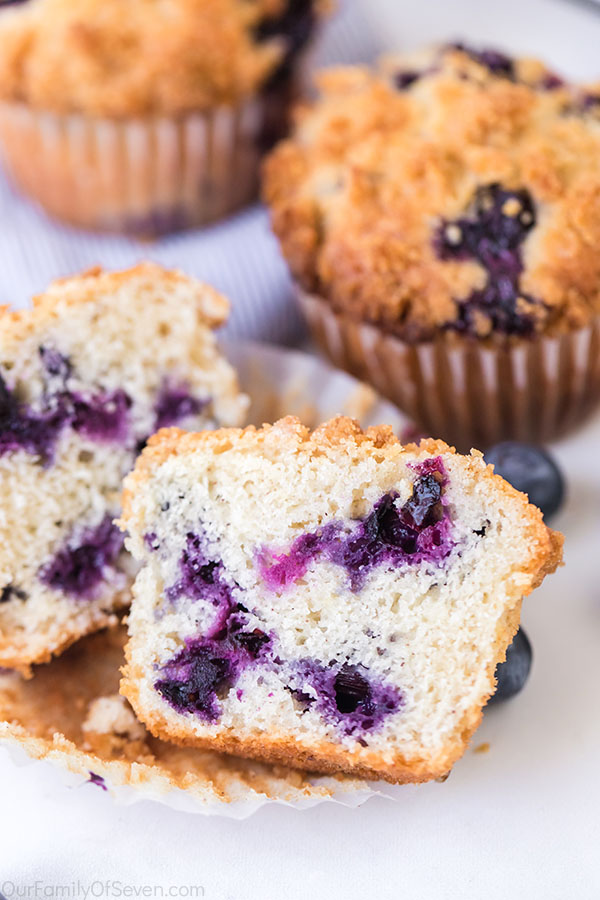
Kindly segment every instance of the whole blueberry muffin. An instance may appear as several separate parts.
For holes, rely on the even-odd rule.
[[[339,362],[368,379],[407,409],[422,426],[462,445],[508,437],[548,438],[584,417],[600,398],[600,258],[595,250],[600,240],[600,92],[569,85],[538,61],[510,58],[498,52],[451,45],[406,58],[387,59],[375,73],[362,68],[337,69],[321,75],[321,96],[313,106],[299,109],[294,136],[277,147],[266,164],[265,194],[284,254],[305,296],[302,301],[317,338]]]
[[[258,161],[265,148],[285,132],[288,106],[295,90],[297,69],[325,8],[324,0],[128,0],[125,15],[122,0],[31,0],[0,12],[0,138],[10,170],[20,185],[50,212],[75,224],[145,235],[212,221],[255,198]]]
[[[126,272],[104,273],[98,270],[53,284],[31,310],[0,313],[0,666],[27,671],[32,663],[44,662],[78,638],[114,621],[114,613],[128,603],[133,568],[114,520],[120,509],[121,482],[150,434],[169,423],[194,428],[214,427],[216,423],[241,424],[247,400],[238,390],[236,375],[216,347],[213,329],[225,320],[229,308],[225,299],[206,285],[148,263]]]
[[[167,740],[281,763],[309,771],[340,772],[398,782],[423,781],[445,775],[462,754],[495,687],[494,672],[518,626],[521,602],[560,561],[562,537],[545,527],[541,513],[486,465],[479,453],[463,458],[441,442],[430,440],[403,448],[388,426],[362,431],[352,419],[339,417],[311,432],[290,416],[271,426],[188,434],[174,428],[153,436],[125,483],[121,526],[129,532],[126,544],[140,564],[129,621],[130,639],[121,690],[152,733]]]

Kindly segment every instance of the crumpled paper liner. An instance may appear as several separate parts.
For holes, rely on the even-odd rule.
[[[371,324],[357,321],[334,311],[326,300],[298,289],[299,303],[315,342],[334,364],[365,381],[405,412],[423,433],[441,438],[466,453],[473,447],[484,449],[502,440],[511,439],[535,443],[550,441],[569,432],[584,422],[600,404],[600,316],[588,326],[557,337],[540,337],[495,347],[475,340],[439,341],[409,344]]]
[[[329,800],[354,808],[373,796],[397,797],[400,788],[381,782],[367,782],[347,776],[321,776],[209,751],[178,747],[145,733],[143,739],[133,739],[126,734],[91,735],[83,730],[92,701],[118,693],[126,630],[121,626],[84,638],[51,663],[36,667],[30,681],[8,672],[0,674],[0,740],[18,765],[47,761],[59,767],[69,785],[76,786],[91,782],[87,789],[107,790],[117,802],[128,804],[149,798],[173,809],[209,815],[214,814],[240,819],[247,817],[269,801],[302,809]],[[406,422],[394,407],[380,400],[375,393],[344,373],[332,370],[327,364],[307,354],[254,343],[226,344],[226,353],[239,372],[241,388],[253,399],[249,420],[258,425],[287,413],[296,414],[311,428],[338,413],[354,416],[364,425],[387,423],[400,431]]]

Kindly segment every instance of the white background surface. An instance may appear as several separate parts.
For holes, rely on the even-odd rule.
[[[22,886],[40,880],[44,886],[109,879],[135,885],[202,885],[209,900],[268,898],[365,898],[493,900],[595,900],[600,897],[600,684],[598,663],[600,644],[600,471],[598,464],[599,420],[556,449],[569,479],[569,501],[554,525],[566,533],[566,566],[527,601],[522,617],[535,649],[532,677],[520,698],[488,712],[473,745],[490,741],[489,754],[467,753],[445,784],[403,788],[397,801],[373,799],[360,809],[350,810],[328,804],[303,812],[268,806],[243,823],[176,813],[149,803],[123,809],[91,784],[68,791],[52,767],[15,768],[0,750],[0,879]],[[559,0],[469,0],[408,2],[404,0],[363,0],[364,8],[383,42],[408,47],[422,41],[466,36],[544,55],[566,73],[588,78],[599,75],[600,17]],[[171,263],[193,250],[192,237],[178,238],[147,249],[105,238],[76,239],[71,231],[52,228],[5,189],[0,194],[0,300],[21,302],[51,276],[102,259],[113,265],[150,255]],[[240,308],[234,330],[292,339],[297,330],[295,320],[280,312],[287,284],[261,214],[249,214],[232,227],[261,245],[260,282],[251,253],[233,265],[223,250],[223,230],[197,238],[196,255],[214,281],[233,292]],[[249,314],[243,303],[267,297],[278,328]],[[44,229],[45,241],[33,240],[31,229]]]

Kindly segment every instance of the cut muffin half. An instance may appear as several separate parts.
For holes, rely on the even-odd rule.
[[[210,287],[152,264],[143,264],[122,273],[105,273],[98,269],[54,284],[25,311],[0,313],[0,666],[28,671],[31,663],[43,662],[81,636],[109,623],[114,612],[128,601],[133,567],[113,520],[119,513],[122,481],[147,438],[161,426],[175,423],[196,429],[242,423],[247,400],[238,390],[235,373],[218,351],[212,330],[226,319],[229,303]]]
[[[521,601],[560,562],[562,538],[544,525],[540,512],[489,468],[477,452],[466,458],[436,440],[403,447],[386,426],[363,432],[353,420],[339,417],[311,433],[291,416],[271,426],[190,435],[173,428],[154,436],[126,480],[121,525],[128,533],[127,545],[142,565],[135,583],[122,692],[154,735],[181,743],[209,747],[320,772],[344,772],[396,782],[423,781],[444,775],[463,752],[495,687],[494,672],[518,626]]]

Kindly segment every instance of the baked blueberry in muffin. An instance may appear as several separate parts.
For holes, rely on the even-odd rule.
[[[0,491],[3,499],[0,520],[0,666],[27,670],[32,663],[45,661],[80,636],[108,624],[127,601],[133,566],[124,550],[122,534],[112,521],[118,513],[122,477],[132,468],[139,447],[160,426],[171,423],[198,429],[243,419],[246,398],[239,394],[234,373],[217,351],[212,330],[227,316],[228,302],[209,287],[147,263],[127,272],[110,274],[99,270],[53,284],[35,303],[34,309],[11,314],[6,308],[0,316]]]
[[[175,428],[154,435],[125,482],[122,525],[129,535],[125,542],[141,565],[135,584],[122,691],[151,732],[169,740],[277,762],[314,771],[343,772],[398,782],[427,780],[448,773],[480,721],[482,707],[495,689],[494,672],[518,626],[521,600],[560,562],[562,539],[543,524],[541,513],[487,467],[479,454],[463,458],[439,441],[403,447],[386,426],[362,432],[352,419],[335,419],[311,433],[292,417],[261,429],[231,429],[187,435]]]
[[[600,259],[594,249],[600,239],[600,142],[593,90],[570,85],[538,61],[513,58],[494,50],[451,45],[405,58],[388,58],[376,72],[358,67],[331,70],[320,76],[321,94],[315,103],[298,110],[294,136],[280,144],[267,161],[264,192],[271,209],[273,226],[303,296],[302,303],[318,341],[337,362],[369,380],[403,406],[428,431],[469,447],[474,439],[483,446],[504,438],[539,440],[560,432],[584,417],[600,397],[600,376],[594,361],[600,335]]]

